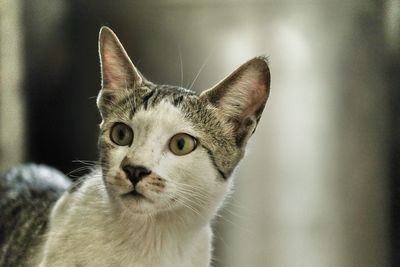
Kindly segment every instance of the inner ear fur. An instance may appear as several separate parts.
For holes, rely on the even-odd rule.
[[[101,84],[102,88],[97,98],[97,104],[101,114],[104,117],[108,110],[113,109],[113,105],[117,103],[119,98],[127,97],[129,90],[134,90],[139,87],[140,87],[144,80],[143,77],[133,64],[121,43],[115,33],[109,28],[104,26],[100,29],[99,36],[99,52],[101,71],[101,78],[102,76]]]
[[[203,92],[200,97],[205,99],[214,106],[222,113],[226,116],[229,121],[233,124],[236,137],[237,144],[242,145],[255,130],[258,122],[262,114],[268,98],[270,90],[270,74],[267,57],[257,57],[246,62],[220,82],[213,87]]]
[[[121,43],[115,33],[109,28],[104,26],[100,29],[99,36],[99,54],[101,66],[102,82],[102,88],[105,88],[113,90],[119,90],[123,88],[133,88],[135,85],[139,87],[143,80],[143,79],[139,72],[133,64]]]

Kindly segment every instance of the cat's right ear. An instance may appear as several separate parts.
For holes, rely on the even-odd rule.
[[[97,99],[97,104],[101,113],[105,113],[103,111],[107,106],[117,102],[119,97],[127,96],[127,90],[132,90],[136,87],[139,87],[142,83],[144,78],[142,77],[140,73],[135,67],[130,59],[121,43],[115,34],[110,28],[104,26],[100,29],[99,38],[99,52],[101,68],[102,88]]]

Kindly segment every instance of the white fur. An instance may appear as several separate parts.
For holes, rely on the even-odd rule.
[[[212,232],[210,226],[210,221],[217,211],[230,187],[230,181],[221,181],[206,151],[200,146],[190,154],[178,157],[169,151],[168,142],[173,135],[183,132],[199,137],[200,133],[195,130],[176,107],[166,102],[162,102],[153,109],[146,111],[139,109],[131,121],[123,121],[134,130],[134,141],[131,147],[119,147],[113,150],[110,165],[105,178],[108,188],[103,181],[101,171],[94,172],[75,193],[65,193],[52,210],[50,228],[42,248],[35,258],[40,266],[124,266],[147,267],[198,267],[210,265]],[[139,201],[133,198],[122,198],[121,194],[131,191],[131,185],[126,178],[122,178],[120,163],[127,156],[135,165],[144,165],[164,180],[165,186],[162,190],[153,188],[143,179],[136,188],[150,200]],[[173,196],[180,199],[172,202]]]

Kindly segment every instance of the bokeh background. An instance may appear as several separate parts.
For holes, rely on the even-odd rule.
[[[100,87],[100,73],[97,50],[98,30],[103,25],[110,26],[118,35],[137,67],[153,82],[188,86],[199,92],[210,87],[248,59],[258,55],[270,56],[272,79],[271,95],[262,119],[249,147],[247,155],[235,172],[236,190],[215,222],[215,248],[214,267],[260,266],[275,267],[375,267],[400,266],[400,2],[396,0],[301,1],[287,0],[244,1],[234,0],[101,1],[97,0],[0,0],[0,171],[19,163],[34,162],[54,166],[67,173],[81,166],[76,160],[97,160],[96,142],[100,118],[95,105],[95,97]]]

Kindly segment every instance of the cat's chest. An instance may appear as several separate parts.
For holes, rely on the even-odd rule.
[[[60,250],[56,251],[59,257],[61,252],[63,254],[62,261],[64,265],[66,259],[70,260],[67,266],[121,266],[144,267],[173,267],[208,266],[208,235],[201,238],[194,243],[187,243],[177,242],[180,238],[165,240],[158,240],[156,236],[139,236],[127,233],[126,237],[117,236],[111,237],[112,230],[108,231],[97,231],[92,229],[86,237],[83,232],[75,241],[68,244],[63,243]],[[70,241],[75,239],[70,237]],[[202,256],[199,258],[199,252]]]
[[[192,257],[188,257],[193,253],[181,253],[174,248],[173,245],[165,245],[165,247],[156,249],[152,248],[140,248],[137,244],[132,247],[122,247],[115,243],[118,242],[107,243],[86,245],[85,249],[82,245],[80,253],[75,253],[68,258],[73,259],[70,266],[86,266],[90,267],[105,266],[118,266],[141,267],[179,267],[202,266],[192,261]]]

